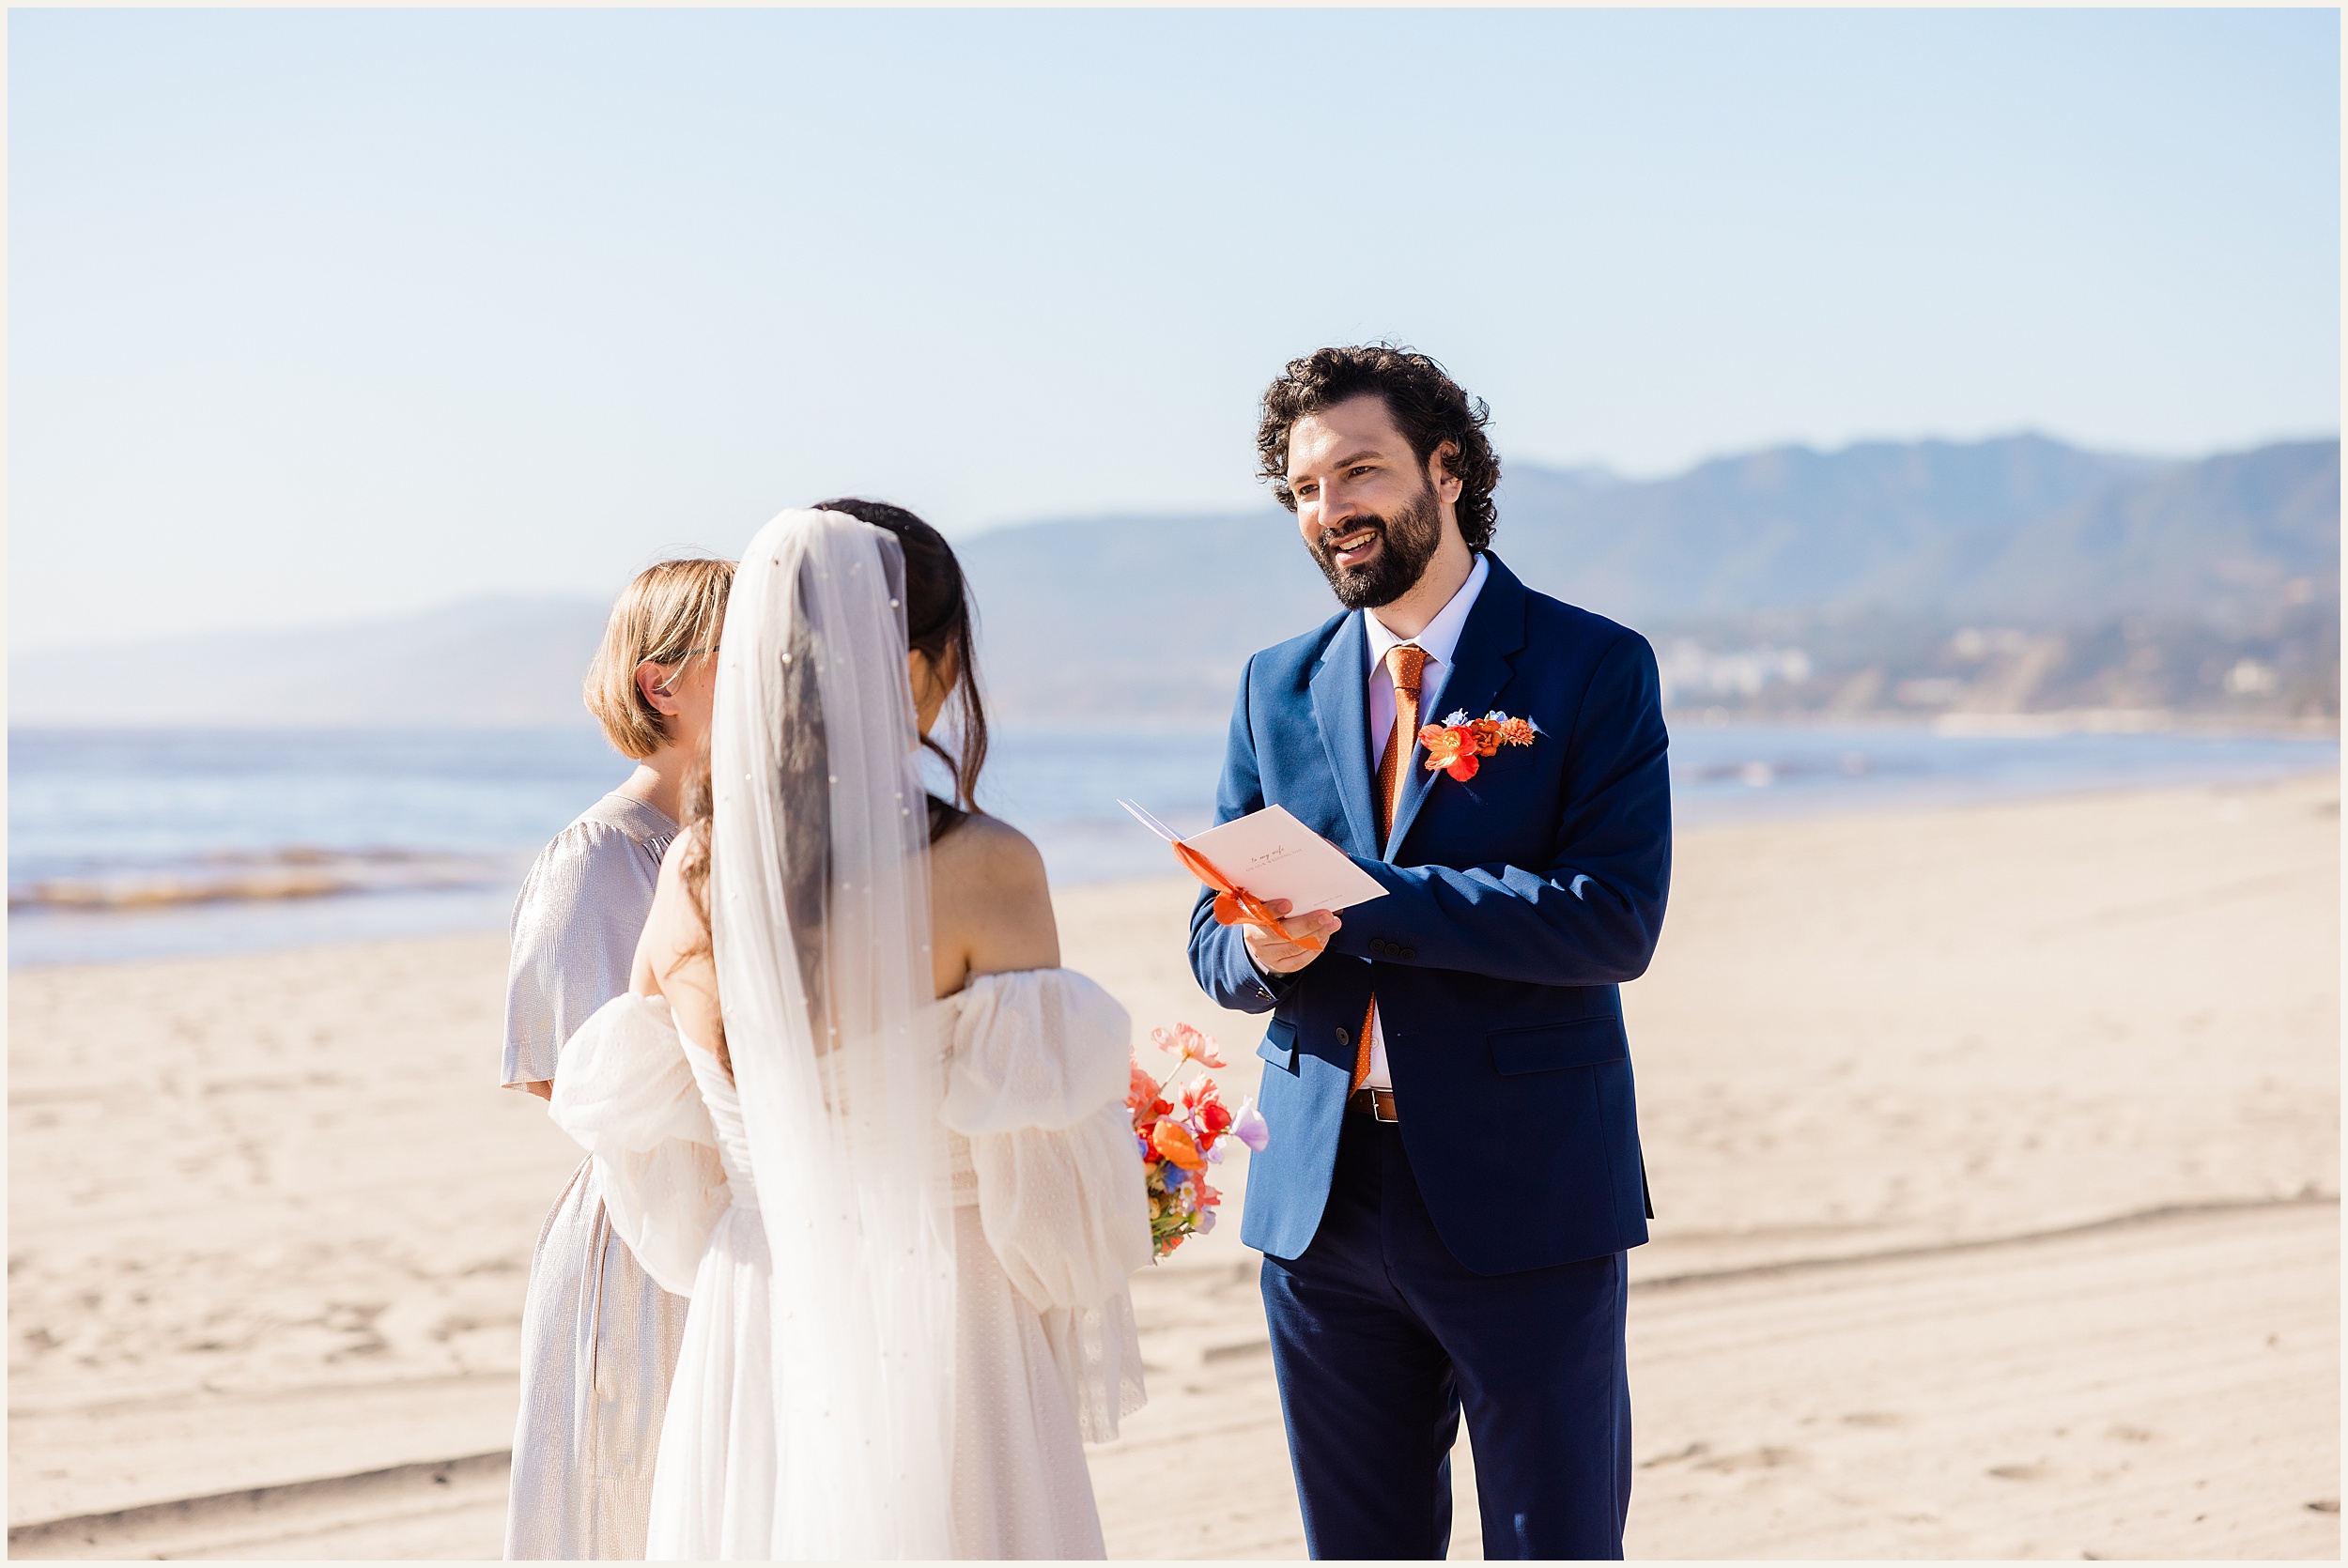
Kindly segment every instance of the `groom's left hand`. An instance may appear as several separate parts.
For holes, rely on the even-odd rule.
[[[1242,928],[1247,950],[1258,967],[1269,974],[1288,974],[1303,969],[1320,955],[1321,947],[1308,947],[1277,933],[1250,924]],[[1313,937],[1324,943],[1341,928],[1341,920],[1334,912],[1321,910],[1289,919],[1290,900],[1274,899],[1265,905],[1277,916],[1291,937]]]

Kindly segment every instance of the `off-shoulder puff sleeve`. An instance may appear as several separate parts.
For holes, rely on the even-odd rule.
[[[688,1297],[709,1233],[732,1199],[716,1147],[716,1134],[664,999],[624,994],[605,1004],[582,1023],[564,1048],[548,1107],[550,1116],[590,1152],[610,1221],[643,1268],[665,1291]]]
[[[951,1000],[950,1066],[943,1120],[969,1140],[983,1233],[1014,1288],[1038,1313],[1078,1407],[1080,1428],[1089,1442],[1115,1437],[1119,1417],[1139,1407],[1144,1395],[1127,1276],[1151,1260],[1144,1172],[1123,1097],[1129,1081],[1131,1020],[1101,987],[1071,970],[1043,970],[982,976]]]

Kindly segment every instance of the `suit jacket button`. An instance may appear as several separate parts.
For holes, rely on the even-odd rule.
[[[1415,949],[1411,947],[1405,947],[1400,950],[1400,958],[1406,961],[1414,961],[1416,956]]]
[[[1368,941],[1368,948],[1374,956],[1386,956],[1389,945],[1383,939],[1373,938]]]
[[[1350,1037],[1348,1031],[1342,1027],[1337,1027],[1335,1032],[1336,1043],[1341,1047],[1350,1043]]]

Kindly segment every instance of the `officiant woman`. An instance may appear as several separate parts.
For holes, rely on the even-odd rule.
[[[685,776],[710,726],[718,637],[734,565],[719,559],[664,561],[639,574],[615,605],[585,681],[585,701],[614,747],[639,763],[632,776],[569,823],[539,854],[517,899],[505,1022],[502,1084],[547,1098],[564,1041],[601,1005],[626,991],[630,962],[656,887],[662,858],[679,829]],[[521,1329],[521,1407],[516,1429],[504,1557],[517,1559],[642,1559],[655,1457],[688,1303],[657,1286],[612,1231],[589,1161],[582,1161],[548,1214],[536,1245]]]

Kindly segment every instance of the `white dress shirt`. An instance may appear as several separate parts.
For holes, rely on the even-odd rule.
[[[1419,724],[1436,723],[1441,712],[1439,703],[1464,623],[1489,575],[1488,559],[1479,552],[1468,578],[1417,637],[1402,638],[1382,624],[1374,608],[1362,611],[1368,650],[1367,739],[1374,790],[1378,768],[1394,727],[1397,707],[1392,679],[1384,662],[1389,650],[1405,642],[1415,644],[1426,655],[1420,682]],[[1366,1085],[1391,1089],[1381,1011],[1373,1022],[1371,1053]]]

